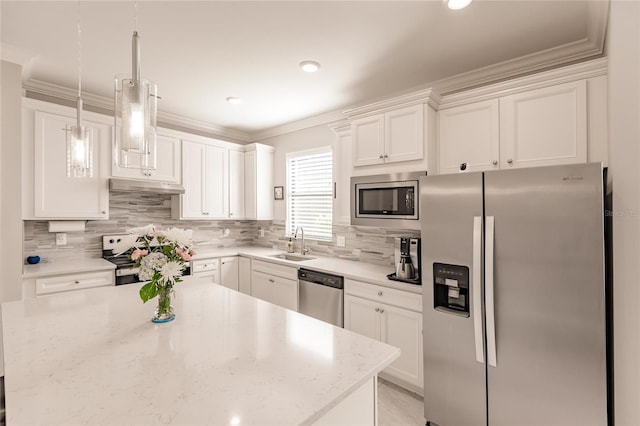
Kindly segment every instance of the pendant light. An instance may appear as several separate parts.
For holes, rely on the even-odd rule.
[[[67,176],[75,178],[89,178],[93,176],[92,139],[92,130],[81,125],[81,117],[83,106],[81,95],[82,67],[82,63],[81,59],[82,55],[80,15],[80,5],[78,1],[77,40],[78,38],[78,85],[77,110],[77,121],[75,126],[66,126],[66,152]]]
[[[135,168],[146,170],[152,170],[156,168],[156,131],[157,109],[157,86],[152,82],[141,78],[140,61],[140,40],[137,29],[138,23],[138,7],[136,1],[134,28],[132,39],[132,74],[130,78],[115,76],[115,121],[114,144],[114,160],[116,165],[120,167]]]

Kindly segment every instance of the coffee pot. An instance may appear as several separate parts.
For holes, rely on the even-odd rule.
[[[396,277],[404,279],[415,279],[415,269],[409,254],[402,254],[399,262],[396,267]]]

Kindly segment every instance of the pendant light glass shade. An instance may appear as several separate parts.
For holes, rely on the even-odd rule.
[[[82,101],[78,98],[78,116],[77,125],[68,127],[66,130],[66,152],[67,176],[75,178],[89,178],[93,177],[93,136],[92,129],[80,125],[80,112],[82,108]]]
[[[118,76],[115,80],[115,90],[116,132],[115,151],[116,164],[121,167],[152,169],[156,169],[156,126],[157,108],[156,85],[146,80],[135,80]]]
[[[66,176],[74,178],[89,178],[93,177],[93,137],[92,130],[81,125],[81,116],[83,108],[83,104],[81,94],[82,69],[81,64],[82,51],[81,46],[81,33],[79,3],[78,5],[78,20],[77,27],[78,49],[78,94],[76,110],[77,114],[76,126],[66,126],[64,130],[66,131],[66,166],[67,164]]]
[[[138,33],[134,31],[132,45],[132,76],[115,76],[115,124],[114,159],[117,166],[129,168],[156,169],[156,136],[157,114],[157,88],[154,83],[140,78],[140,68],[139,64],[140,56]]]

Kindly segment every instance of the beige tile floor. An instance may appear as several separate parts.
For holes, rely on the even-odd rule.
[[[423,410],[423,398],[398,386],[383,379],[378,378],[378,408],[379,426],[425,426]]]

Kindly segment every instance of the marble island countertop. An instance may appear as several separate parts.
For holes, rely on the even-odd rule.
[[[4,335],[7,424],[231,424],[292,425],[311,424],[399,356],[398,349],[217,285],[194,283],[180,283],[174,302],[177,318],[172,323],[156,324],[149,322],[157,301],[142,304],[137,295],[138,286],[103,287],[2,304],[2,324]]]

